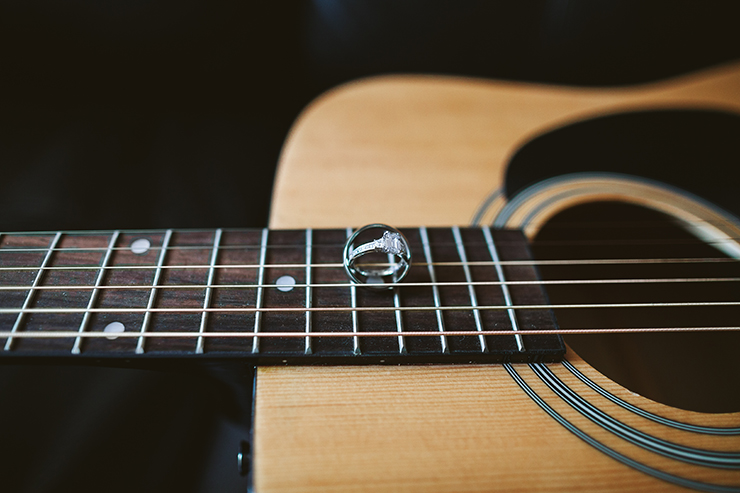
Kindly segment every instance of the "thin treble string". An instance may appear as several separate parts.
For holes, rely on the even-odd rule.
[[[571,285],[636,284],[675,284],[729,282],[740,282],[740,277],[728,277],[726,278],[655,278],[643,279],[639,278],[631,279],[582,279],[508,281],[481,281],[459,282],[452,281],[434,282],[411,282],[389,283],[384,285],[389,288],[400,287],[458,287],[481,286],[522,285],[538,286],[545,285]],[[150,284],[135,284],[133,285],[106,285],[102,286],[78,285],[19,286],[0,286],[0,291],[25,291],[30,289],[39,290],[57,291],[99,289],[132,290],[147,290],[152,288]],[[285,288],[284,284],[264,284],[176,284],[159,286],[164,289],[190,289],[194,290],[211,289],[234,289]],[[291,288],[347,288],[359,285],[348,282],[338,282],[336,283],[298,283],[290,285]]]
[[[58,247],[51,250],[54,252],[100,252],[107,251],[107,248],[99,247]],[[45,252],[49,249],[38,247],[4,247],[0,249],[0,253],[22,253]],[[251,250],[257,252],[261,250],[260,245],[251,244],[244,244],[224,245],[219,248],[220,251],[227,250]],[[210,251],[213,245],[173,245],[166,248],[169,251],[184,250],[205,250]],[[301,243],[289,244],[270,245],[266,247],[269,250],[274,250],[305,249],[305,244]],[[312,248],[333,248],[338,249],[343,248],[344,244],[314,244]],[[131,252],[131,246],[125,246],[112,248],[113,251],[127,251]],[[151,245],[146,251],[154,251],[162,249],[161,245]],[[522,242],[508,242],[514,244],[519,244]],[[136,255],[144,255],[140,254],[133,253]]]
[[[607,224],[617,227],[630,227],[643,226],[650,227],[654,225],[676,225],[672,221],[664,220],[649,220],[625,220],[611,221]],[[605,227],[605,221],[575,220],[561,221],[554,226],[573,227],[590,227],[594,226]],[[114,232],[110,230],[72,230],[60,232],[67,237],[110,235]],[[0,234],[10,236],[54,236],[59,231],[10,231],[8,232],[0,232]],[[164,235],[165,230],[137,229],[120,230],[122,234],[133,235]],[[693,224],[703,224],[722,225],[727,224],[727,220],[717,219],[694,219],[686,222]],[[183,234],[213,233],[215,229],[204,229],[194,228],[173,230],[174,233]],[[221,228],[226,233],[243,233],[256,231],[242,228]],[[297,231],[295,230],[282,230],[286,231]]]
[[[208,332],[201,334],[197,332],[148,332],[143,334],[136,332],[115,332],[115,338],[194,338],[202,336],[208,338],[305,338],[324,337],[339,338],[362,337],[395,338],[399,336],[424,337],[439,337],[440,331],[405,331],[399,332],[394,330],[383,332],[378,331],[356,332],[312,332],[308,334],[303,332]],[[549,330],[535,329],[528,329],[516,332],[523,336],[595,334],[656,333],[702,332],[733,332],[740,331],[740,327],[732,326],[707,326],[699,327],[604,328],[558,329]],[[14,338],[37,339],[55,339],[81,337],[94,339],[99,338],[111,338],[111,332],[91,332],[81,333],[70,331],[34,331],[16,333],[12,334]],[[469,336],[473,335],[496,336],[513,336],[513,331],[507,330],[460,331],[452,330],[445,330],[445,336]],[[12,333],[8,331],[0,331],[0,338],[9,337]]]
[[[704,240],[696,238],[680,239],[632,239],[594,240],[537,240],[538,245],[551,246],[627,245],[719,245],[740,242],[740,237],[728,237],[723,239],[711,240]],[[56,247],[51,250],[55,253],[61,252],[65,253],[86,252],[105,252],[109,250],[104,247]],[[0,253],[36,253],[47,252],[49,248],[37,247],[0,247]],[[174,245],[166,247],[168,251],[211,251],[212,245]],[[222,245],[219,250],[248,251],[260,251],[259,245],[249,244]],[[305,249],[305,244],[292,244],[290,245],[269,245],[267,250],[276,250]],[[340,249],[344,244],[314,244],[312,249],[327,248]],[[503,240],[497,241],[497,245],[521,245],[522,241],[511,241]],[[435,248],[444,247],[452,247],[456,244],[450,242],[434,243]],[[466,243],[466,247],[484,247],[485,243],[477,242]],[[116,247],[110,250],[116,252],[131,251],[131,247]],[[156,251],[162,249],[161,245],[152,245],[146,251]]]
[[[491,267],[496,265],[507,266],[549,266],[598,265],[631,265],[664,264],[698,264],[721,263],[738,263],[740,260],[726,257],[714,257],[692,258],[661,258],[639,259],[584,259],[562,260],[557,259],[543,260],[502,260],[498,262],[487,261],[451,262],[434,262],[430,264],[425,262],[413,262],[413,266],[425,266],[429,265],[446,267],[462,266]],[[98,270],[99,266],[87,265],[71,266],[24,266],[16,267],[0,266],[0,271],[8,271],[51,270]],[[324,268],[344,268],[342,263],[283,263],[264,265],[264,268],[299,269],[309,267],[313,269]],[[157,269],[156,265],[116,265],[105,269],[109,271],[118,270],[130,270]],[[213,266],[218,269],[260,269],[260,264],[221,264]],[[162,265],[161,269],[210,269],[211,265],[195,264],[182,264],[178,265]],[[388,265],[379,262],[377,265]]]
[[[43,314],[102,313],[201,313],[205,312],[222,313],[276,313],[287,312],[291,313],[318,312],[324,313],[333,312],[381,312],[392,311],[423,312],[439,310],[446,311],[499,310],[536,310],[628,308],[707,307],[730,306],[740,306],[740,301],[715,301],[711,302],[661,302],[627,303],[560,304],[535,304],[511,306],[507,305],[484,305],[472,306],[468,305],[438,306],[374,306],[352,307],[339,306],[317,307],[268,307],[184,308],[70,308],[0,308],[0,314],[35,313]]]
[[[590,221],[570,221],[558,220],[560,221],[548,223],[548,229],[552,228],[561,229],[619,229],[648,228],[653,229],[660,227],[674,229],[682,229],[680,225],[676,221],[656,220],[642,220],[626,221],[612,220]],[[683,222],[681,224],[701,225],[704,224],[722,226],[727,225],[728,221],[719,219],[715,220],[700,219]]]

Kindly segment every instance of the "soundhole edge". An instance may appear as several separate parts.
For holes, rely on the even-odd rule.
[[[740,332],[702,332],[572,335],[565,337],[566,343],[589,364],[608,377],[631,391],[663,404],[691,411],[718,413],[740,411],[740,366],[736,362],[736,354],[740,344]],[[604,202],[576,206],[556,214],[539,230],[532,244],[534,255],[538,260],[555,259],[623,258],[644,259],[669,258],[727,258],[719,250],[698,240],[666,215],[642,207],[616,202]],[[740,301],[740,289],[737,282],[626,282],[611,284],[591,284],[588,280],[609,279],[671,279],[740,277],[740,265],[736,262],[697,262],[693,263],[638,263],[626,265],[584,265],[539,266],[544,280],[581,279],[583,284],[546,285],[551,304],[567,304],[717,301]],[[563,328],[734,326],[740,318],[739,307],[710,307],[688,306],[676,308],[606,308],[555,310],[559,325]]]

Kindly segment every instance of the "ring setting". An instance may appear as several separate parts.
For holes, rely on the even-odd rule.
[[[357,230],[346,242],[343,255],[343,263],[346,273],[353,282],[369,287],[379,289],[384,289],[392,287],[384,285],[388,282],[397,283],[407,274],[411,261],[410,247],[406,239],[401,232],[390,226],[382,224],[371,224]],[[376,239],[358,244],[363,239],[374,234]],[[382,237],[378,238],[379,231],[383,231]]]

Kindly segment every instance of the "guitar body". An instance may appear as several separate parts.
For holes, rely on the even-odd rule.
[[[569,349],[565,364],[484,366],[267,367],[258,369],[255,406],[253,474],[255,491],[543,491],[671,491],[682,488],[740,487],[740,469],[717,466],[717,452],[739,452],[740,433],[721,431],[740,427],[740,413],[699,413],[671,407],[637,395],[602,375]],[[740,113],[740,65],[732,65],[662,83],[623,89],[579,89],[437,77],[403,76],[373,78],[345,85],[322,96],[304,111],[287,139],[279,166],[271,210],[270,228],[345,227],[380,222],[397,226],[491,224],[507,202],[505,196],[494,193],[503,187],[508,164],[519,148],[536,136],[573,123],[605,115],[644,110],[679,108]],[[605,198],[641,202],[628,193],[603,194]],[[686,215],[700,218],[712,213],[688,207]],[[596,199],[592,193],[572,199],[567,205]]]

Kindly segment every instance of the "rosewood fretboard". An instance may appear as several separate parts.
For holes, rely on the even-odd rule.
[[[402,229],[411,246],[413,261],[408,276],[395,288],[377,292],[350,283],[342,267],[342,248],[351,230],[269,230],[145,231],[2,234],[0,240],[0,353],[4,357],[48,356],[141,358],[152,357],[239,357],[261,364],[284,364],[553,361],[562,357],[565,348],[559,335],[521,335],[528,330],[555,330],[555,320],[547,305],[546,296],[539,285],[519,282],[538,280],[524,237],[518,231],[469,228]]]

